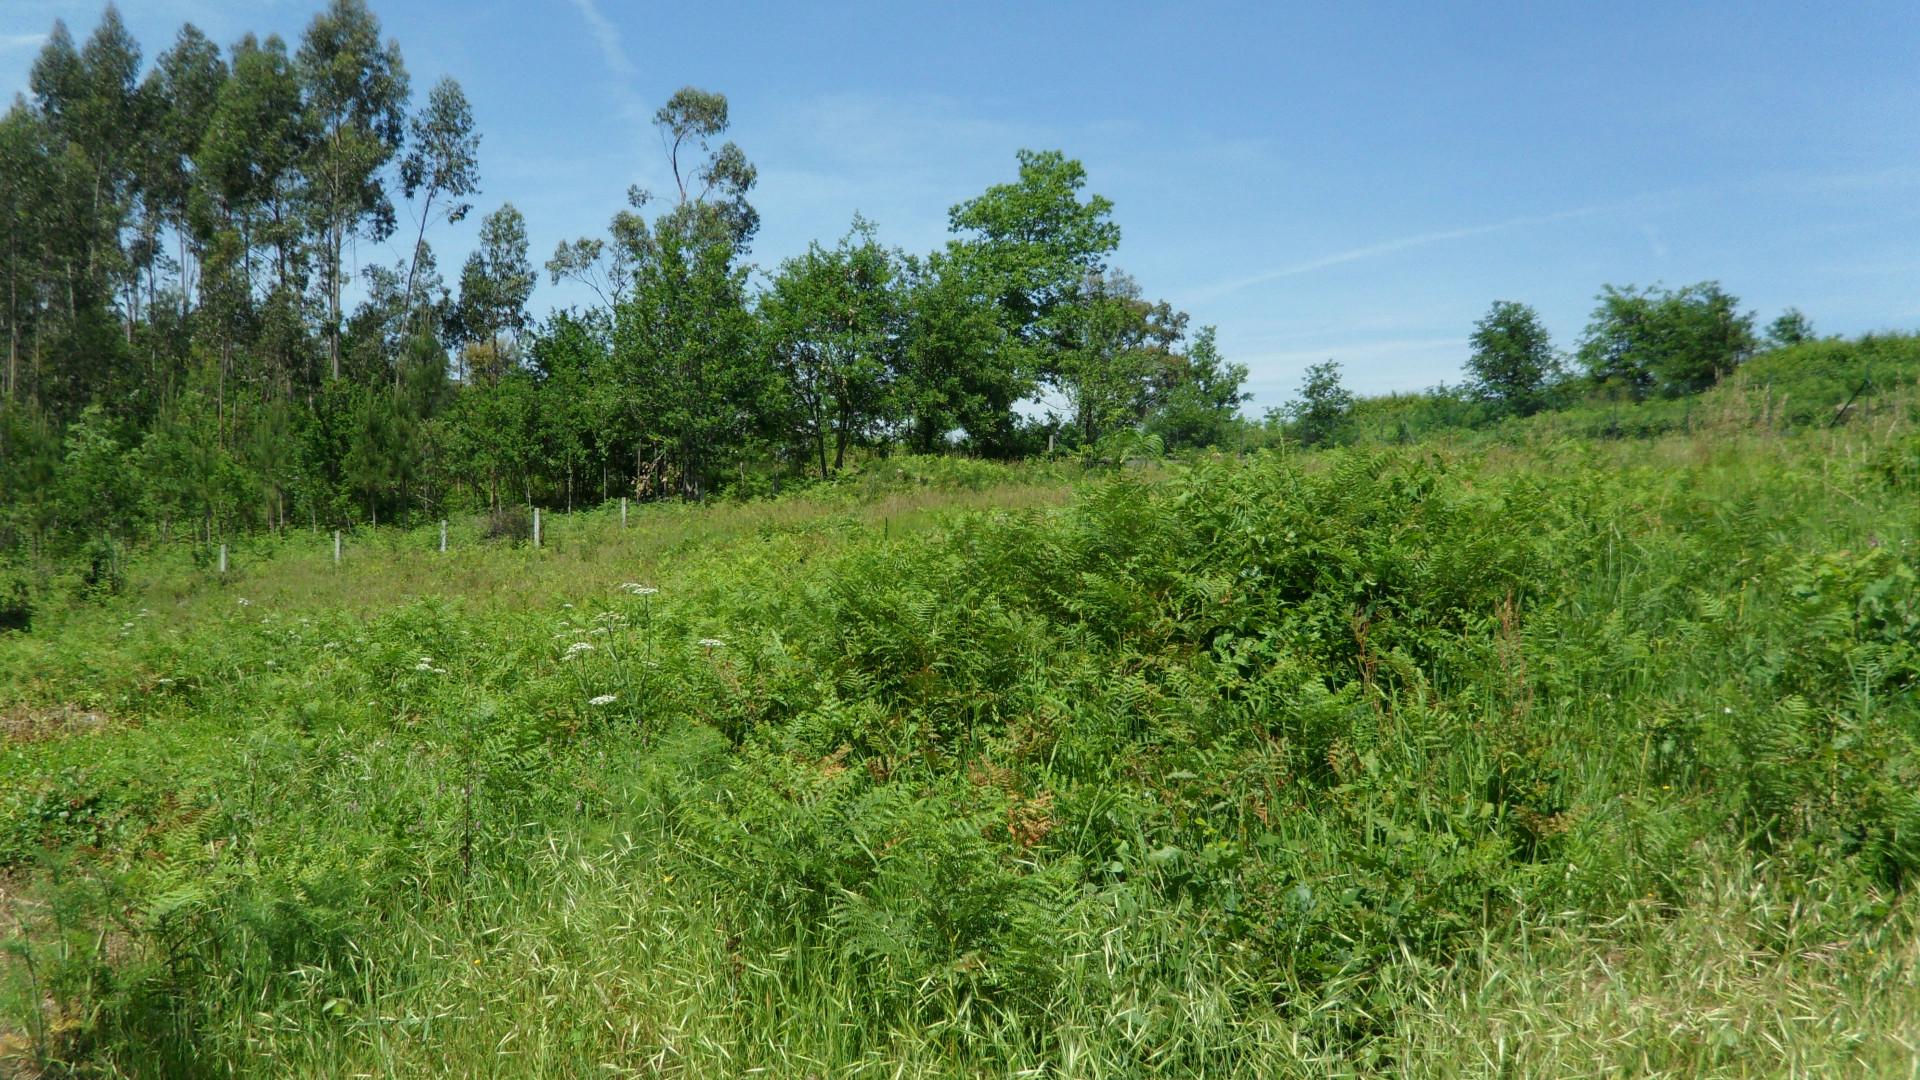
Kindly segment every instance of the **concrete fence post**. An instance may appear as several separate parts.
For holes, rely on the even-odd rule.
[[[537,549],[541,547],[542,536],[541,513],[540,509],[536,507],[533,511],[532,526],[532,534],[533,546]]]

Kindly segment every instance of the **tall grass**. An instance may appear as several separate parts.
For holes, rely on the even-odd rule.
[[[0,752],[0,918],[9,932],[4,1045],[16,1068],[101,1075],[1241,1075],[1245,1076],[1910,1075],[1920,1028],[1912,882],[1920,864],[1920,505],[1899,489],[1912,415],[1881,411],[1873,424],[1721,427],[1644,442],[1574,441],[1214,460],[1081,482],[899,476],[874,489],[711,508],[648,508],[624,533],[607,510],[554,521],[546,551],[400,532],[357,541],[340,568],[316,540],[242,550],[229,581],[164,557],[133,567],[133,596],[69,609],[0,644],[7,740]]]

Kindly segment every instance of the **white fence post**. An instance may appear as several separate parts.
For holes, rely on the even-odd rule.
[[[542,535],[541,526],[541,513],[540,509],[536,507],[533,511],[533,529],[532,533],[533,545],[537,550],[541,545],[541,539]]]
[[[440,523],[439,544],[439,551],[444,554],[447,549],[447,544],[448,524],[446,519],[442,519]]]
[[[336,565],[340,564],[342,555],[342,549],[341,532],[336,529],[333,533],[333,560]]]
[[[628,498],[622,497],[620,501],[620,517],[622,530],[626,528],[628,523]]]
[[[227,544],[223,543],[219,545],[218,562],[218,571],[221,575],[225,575],[228,570],[228,551]]]

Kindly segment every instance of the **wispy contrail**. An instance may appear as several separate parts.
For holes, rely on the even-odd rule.
[[[572,0],[586,21],[610,69],[622,80],[630,79],[637,75],[637,69],[626,53],[618,30],[599,9],[595,0]]]
[[[1187,294],[1189,300],[1205,300],[1276,279],[1308,273],[1334,266],[1437,243],[1493,233],[1526,226],[1547,224],[1596,215],[1613,207],[1592,206],[1552,214],[1518,217],[1498,222],[1418,234],[1347,250],[1241,278],[1204,286]]]

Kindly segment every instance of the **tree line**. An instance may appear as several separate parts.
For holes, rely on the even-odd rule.
[[[1762,349],[1792,347],[1815,339],[1810,319],[1791,307],[1760,332],[1754,312],[1740,312],[1740,302],[1717,282],[1708,281],[1677,288],[1603,285],[1588,323],[1570,355],[1558,350],[1536,309],[1518,301],[1497,300],[1472,329],[1464,384],[1436,387],[1421,395],[1431,404],[1452,404],[1461,423],[1481,423],[1525,416],[1590,400],[1627,401],[1681,397],[1706,391]],[[1266,415],[1264,437],[1288,437],[1308,446],[1338,443],[1351,437],[1357,398],[1344,384],[1340,363],[1331,359],[1308,368],[1296,398]]]
[[[543,270],[592,299],[536,320],[527,307],[537,281],[523,216],[509,203],[479,215],[473,251],[454,276],[435,261],[433,240],[470,225],[482,189],[481,134],[458,81],[442,78],[416,103],[402,52],[362,0],[331,0],[295,42],[249,34],[224,49],[189,23],[150,65],[111,5],[82,44],[57,22],[0,127],[0,329],[7,353],[0,388],[0,551],[52,553],[152,536],[213,538],[233,530],[347,526],[514,504],[565,506],[618,496],[695,498],[835,474],[857,456],[902,451],[1008,457],[1146,435],[1168,448],[1214,444],[1235,432],[1246,369],[1221,358],[1214,337],[1110,264],[1120,236],[1110,201],[1087,191],[1085,168],[1059,151],[1021,151],[1015,177],[951,208],[949,242],[928,254],[891,248],[858,216],[844,235],[766,269],[753,264],[755,166],[731,140],[726,96],[686,87],[655,114],[674,186],[658,193],[633,188],[602,234],[560,243]],[[403,249],[403,255],[354,268],[354,251]]]

